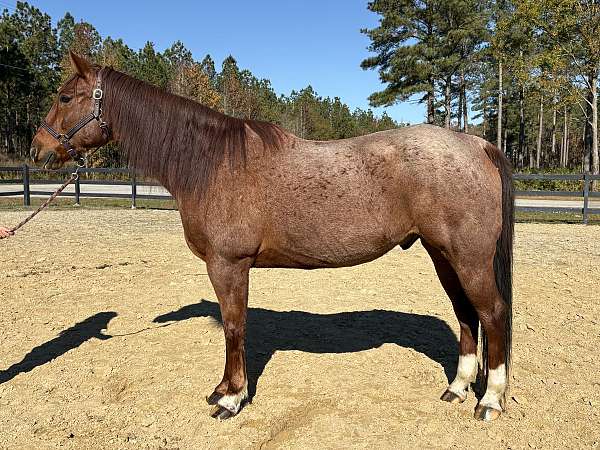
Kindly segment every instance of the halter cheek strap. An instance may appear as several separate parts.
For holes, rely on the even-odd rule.
[[[93,111],[82,118],[70,129],[66,133],[62,134],[58,132],[45,121],[41,122],[41,127],[45,129],[52,137],[56,139],[74,161],[80,166],[84,164],[83,157],[77,151],[70,141],[76,133],[80,131],[84,127],[93,120],[97,120],[102,132],[109,139],[110,133],[108,125],[102,118],[102,106],[103,92],[101,85],[100,71],[98,71],[96,82],[96,86],[92,93],[92,98],[94,101]]]

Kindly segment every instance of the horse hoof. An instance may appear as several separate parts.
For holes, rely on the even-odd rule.
[[[499,418],[501,414],[500,410],[487,406],[482,405],[478,405],[475,410],[474,417],[478,420],[489,422],[493,421]]]
[[[466,398],[464,398],[453,392],[448,390],[447,390],[441,395],[440,399],[447,402],[456,404],[464,402]]]
[[[221,394],[215,391],[210,396],[206,397],[206,400],[209,405],[216,405],[219,400],[223,397],[223,394]]]
[[[235,414],[227,409],[217,404],[214,407],[211,411],[210,414],[211,417],[220,420],[225,420],[235,416]]]

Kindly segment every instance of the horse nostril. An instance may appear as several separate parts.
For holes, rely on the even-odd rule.
[[[31,147],[30,150],[30,155],[31,159],[35,164],[37,157],[37,155],[38,151],[36,147]]]

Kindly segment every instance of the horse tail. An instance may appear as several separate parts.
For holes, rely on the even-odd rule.
[[[508,384],[511,358],[512,338],[512,280],[513,258],[514,212],[514,193],[511,163],[501,151],[494,145],[486,142],[485,149],[488,156],[499,171],[502,187],[502,229],[496,244],[496,250],[493,263],[497,287],[506,308],[505,331],[505,359],[506,381]],[[487,363],[488,349],[487,335],[482,331],[482,351],[484,383],[486,383],[489,368]]]

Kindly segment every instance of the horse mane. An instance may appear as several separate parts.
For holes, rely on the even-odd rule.
[[[102,68],[101,73],[104,93],[103,110],[104,118],[118,137],[121,148],[125,151],[129,166],[145,175],[156,179],[173,193],[188,192],[203,194],[221,165],[227,159],[231,169],[245,165],[249,148],[249,129],[259,136],[264,150],[275,150],[281,147],[286,132],[276,125],[260,121],[235,118],[221,113],[194,101],[165,91],[150,84],[109,68]]]

